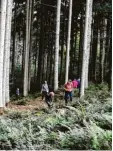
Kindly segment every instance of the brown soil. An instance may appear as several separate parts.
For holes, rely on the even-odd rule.
[[[26,105],[16,105],[15,102],[9,102],[9,103],[7,107],[9,109],[11,109],[19,111],[25,111],[30,110],[30,111],[43,109],[48,107],[46,103],[44,102],[46,101],[42,101],[40,97],[38,98],[37,98],[33,100],[29,100]]]
[[[48,108],[48,106],[45,101],[42,101],[41,97],[38,97],[38,98],[31,100],[27,101],[27,104],[25,105],[19,105],[15,104],[18,102],[16,101],[12,101],[7,104],[6,109],[12,110],[15,111],[13,110],[17,111],[21,111],[19,112],[24,111],[35,111],[36,110],[37,111],[43,109]],[[4,108],[0,108],[0,115],[3,115],[5,112]],[[59,104],[59,102],[55,103],[56,104],[58,105],[63,103],[61,100]]]

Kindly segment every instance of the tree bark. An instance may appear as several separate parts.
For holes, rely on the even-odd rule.
[[[108,86],[110,92],[112,88],[112,34],[110,40],[109,54],[109,68],[108,81]],[[112,24],[112,23],[111,22],[111,24]]]
[[[104,77],[106,77],[107,72],[108,68],[108,64],[109,60],[108,62],[109,58],[109,54],[110,44],[110,37],[111,39],[110,34],[111,36],[110,32],[111,34],[110,21],[108,17],[107,21],[106,30],[106,39],[105,50],[105,54],[104,67]]]
[[[87,32],[91,32],[89,31],[88,30],[88,23],[90,20],[89,16],[90,17],[89,11],[90,13],[90,7],[89,9],[90,5],[90,3],[91,5],[93,1],[91,0],[87,0],[86,5],[86,15],[85,24],[84,39],[83,54],[82,68],[81,77],[81,86],[80,93],[80,97],[83,97],[84,95],[85,82],[86,70],[88,62],[87,59],[88,61],[88,56],[86,55],[89,55],[89,51],[88,53],[89,49],[87,49],[88,43],[88,39]]]
[[[81,15],[80,24],[80,34],[79,47],[79,52],[78,65],[78,79],[80,77],[81,69],[81,60],[83,47],[83,15],[82,17],[83,13],[82,11]]]
[[[63,66],[63,60],[64,46],[64,42],[65,32],[64,28],[65,30],[65,18],[64,16],[63,23],[62,28],[63,26],[62,33],[62,38],[61,51],[61,58],[60,71],[60,77],[59,75],[60,79],[60,85],[62,81],[62,76],[63,72],[62,74]]]
[[[105,41],[106,37],[105,39],[106,35],[106,30],[105,32],[106,27],[106,23],[105,20],[106,22],[105,18],[102,18],[102,20],[100,28],[100,82],[103,83],[104,81],[104,67],[105,53]]]
[[[94,19],[93,33],[93,38],[92,51],[91,66],[90,64],[91,68],[90,66],[91,70],[91,79],[94,81],[96,81],[96,61],[97,55],[98,41],[98,19],[96,15],[96,13]]]
[[[29,68],[28,73],[28,89],[30,92],[31,78],[31,73],[32,59],[32,42],[33,28],[33,19],[34,5],[34,0],[30,0],[30,18],[29,25],[30,23],[29,30],[29,37],[30,41],[29,46],[29,66],[28,70]]]
[[[4,54],[4,58],[3,73],[3,102],[5,102],[5,104],[9,102],[10,99],[9,94],[9,71],[10,55],[10,49],[11,33],[11,24],[12,14],[12,10],[13,0],[7,0],[7,8],[6,21],[6,25],[5,40]]]
[[[56,24],[56,34],[55,49],[55,58],[54,62],[55,60],[54,65],[54,91],[58,89],[58,71],[59,57],[59,41],[60,27],[60,14],[61,4],[61,0],[58,0],[57,3],[57,9]]]
[[[87,38],[88,38],[87,46],[87,50],[86,61],[85,74],[85,81],[83,82],[85,82],[84,86],[86,87],[84,88],[88,88],[88,74],[89,64],[90,50],[91,34],[92,20],[92,9],[93,5],[92,7],[93,1],[91,0],[89,6],[89,15],[88,28]]]
[[[66,59],[66,67],[65,80],[65,84],[68,80],[69,72],[69,61],[70,57],[69,56],[70,52],[69,54],[70,50],[70,42],[71,32],[71,28],[72,14],[72,0],[70,0],[69,7],[69,12],[68,25],[68,32],[67,45]]]
[[[40,89],[42,81],[42,77],[43,67],[43,59],[44,53],[43,55],[44,51],[44,45],[45,45],[44,41],[45,43],[44,38],[44,22],[45,24],[44,19],[44,9],[42,5],[41,7],[41,15],[42,15],[40,27],[40,37],[39,48],[38,63],[38,68],[37,77],[38,89]]]
[[[13,27],[14,25],[13,29],[14,27],[13,32],[13,43],[12,56],[12,62],[11,75],[12,83],[14,83],[14,78],[15,66],[16,54],[15,56],[16,46],[16,34],[17,36],[16,31],[16,15],[17,9],[16,11],[17,7],[16,9],[17,4],[15,2],[15,6],[14,17],[14,23]]]
[[[3,75],[3,70],[4,58],[4,54],[5,40],[5,33],[6,27],[5,29],[6,19],[6,14],[7,4],[7,0],[2,0],[1,3],[1,13],[0,24],[1,22],[0,27],[0,107],[4,107],[5,106],[5,102],[3,98],[4,94],[3,96],[3,90],[4,92],[3,87],[3,82],[4,84]]]
[[[0,80],[0,107],[5,107],[6,103],[10,102],[9,101],[9,63],[10,59],[9,61],[10,53],[10,47],[11,31],[11,25],[12,11],[12,7],[13,1],[11,0],[3,0],[5,1],[1,1],[1,9],[0,28],[1,26],[0,31],[0,77],[1,75]]]
[[[29,30],[29,23],[30,15],[29,14],[30,0],[27,0],[27,8],[26,23],[26,43],[25,52],[24,56],[25,54],[24,59],[24,74],[23,89],[23,96],[27,96],[28,94],[28,71],[29,57],[29,41],[30,43],[29,38],[29,33],[30,35]]]

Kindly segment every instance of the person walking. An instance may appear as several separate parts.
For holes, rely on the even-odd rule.
[[[65,104],[66,106],[68,102],[68,98],[69,96],[71,103],[72,101],[72,96],[73,84],[71,80],[70,80],[64,85],[65,95]]]
[[[44,84],[43,82],[41,90],[42,98],[42,102],[44,99],[47,95],[49,91],[48,85],[46,80],[45,82],[44,80]]]
[[[73,84],[73,88],[77,88],[78,83],[76,79],[75,78],[72,82]]]
[[[52,92],[50,92],[46,95],[45,100],[48,106],[48,107],[52,107],[52,105],[54,97],[54,92],[50,91]]]

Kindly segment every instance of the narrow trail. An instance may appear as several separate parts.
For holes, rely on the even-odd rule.
[[[29,99],[25,101],[26,103],[25,105],[19,104],[18,106],[17,102],[20,101],[22,100],[20,100],[10,101],[6,109],[4,110],[16,111],[21,112],[32,111],[30,112],[35,111],[39,111],[43,109],[48,109],[48,106],[46,102],[44,100],[43,102],[41,96],[38,97],[34,99]],[[65,107],[64,94],[64,93],[60,91],[56,94],[55,93],[55,98],[53,102],[53,106],[57,109],[59,108],[63,108],[64,105]],[[78,98],[77,97],[73,97],[73,100],[71,104],[70,100],[68,104],[70,106],[78,100]],[[4,111],[2,110],[0,110],[0,115],[3,115],[4,113]]]
[[[33,100],[29,100],[26,105],[17,105],[12,102],[9,103],[8,108],[11,109],[21,111],[19,110],[23,111],[30,110],[30,111],[35,110],[39,110],[45,108],[47,108],[48,107],[46,103],[46,102],[41,100],[41,97],[37,98]]]
[[[21,111],[32,110],[30,111],[35,110],[39,110],[43,109],[48,108],[48,106],[45,101],[42,101],[40,96],[39,98],[37,98],[33,100],[28,101],[26,105],[17,105],[11,102],[9,103],[8,108],[11,109],[20,111],[21,109]],[[57,108],[58,106],[58,109],[60,105],[60,107],[65,105],[65,101],[63,100],[57,100],[59,101],[54,101],[53,103],[56,107]],[[73,103],[74,103],[79,99],[74,97],[73,100],[72,104]],[[71,105],[70,102],[67,104]]]

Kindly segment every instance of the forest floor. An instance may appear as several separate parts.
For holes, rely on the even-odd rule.
[[[69,102],[68,106],[66,106],[63,98],[64,94],[60,89],[55,96],[54,104],[52,108],[48,108],[47,104],[41,100],[41,97],[39,93],[34,94],[27,97],[16,100],[16,98],[12,97],[12,100],[4,111],[4,114],[0,118],[0,149],[6,150],[6,149],[10,150],[14,149],[25,150],[29,149],[30,150],[52,150],[56,149],[65,150],[87,150],[91,149],[96,150],[111,150],[112,146],[111,147],[112,137],[112,101],[111,92],[108,92],[108,88],[107,85],[91,85],[85,92],[85,97],[81,100],[75,96],[73,99],[73,103]],[[77,96],[78,91],[76,89],[73,95]]]
[[[29,100],[25,105],[21,105],[21,104],[19,105],[15,104],[19,102],[20,101],[11,102],[8,104],[8,108],[11,109],[21,111],[31,110],[30,111],[36,110],[40,110],[44,108],[47,108],[47,104],[43,101],[42,102],[41,97],[37,98],[33,100]]]
[[[39,110],[46,109],[48,108],[49,110],[48,106],[44,100],[42,102],[41,94],[39,93],[35,93],[35,96],[31,95],[28,95],[28,97],[18,99],[17,100],[15,96],[13,101],[13,97],[12,100],[12,101],[8,103],[7,109],[11,110],[11,109],[18,111],[28,111]],[[60,105],[60,107],[66,104],[65,103],[65,102],[63,98],[64,98],[64,94],[63,91],[59,90],[57,93],[56,95],[55,93],[55,101],[53,103],[54,107],[59,108]],[[73,104],[77,99],[78,101],[78,98],[74,96],[73,99]]]
[[[40,96],[36,98],[31,98],[30,100],[29,95],[28,97],[21,99],[20,99],[13,101],[9,102],[8,107],[6,107],[10,110],[11,109],[18,111],[27,111],[40,110],[49,108],[45,101],[43,99],[43,102],[41,97],[42,96]],[[66,103],[64,101],[63,99],[62,102],[58,101],[60,99],[57,99],[57,101],[53,102],[55,107],[57,108],[60,104],[60,106]],[[61,91],[60,96],[60,97],[64,97],[62,96],[64,95]],[[56,95],[55,98],[59,98],[59,95]],[[75,100],[75,97],[72,99]]]

